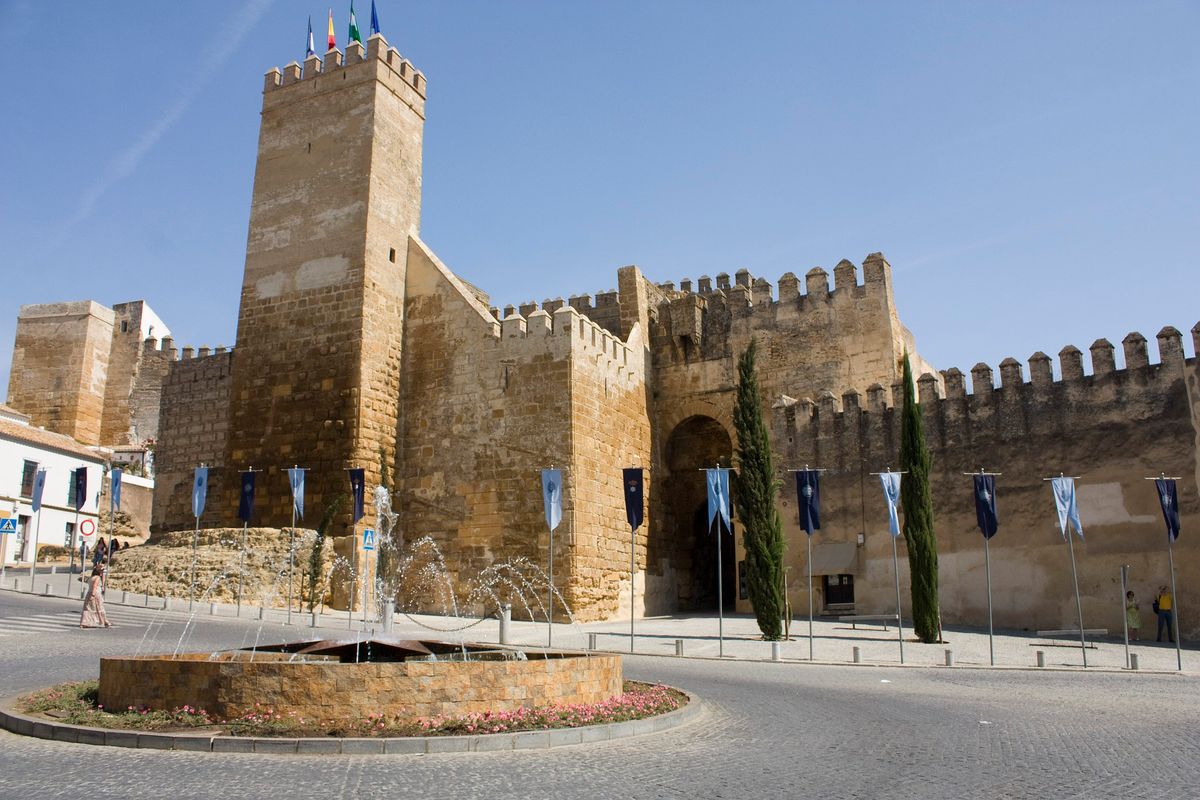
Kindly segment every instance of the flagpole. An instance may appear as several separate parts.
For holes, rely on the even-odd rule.
[[[904,665],[903,631],[901,601],[898,566],[898,553],[896,541],[900,534],[891,534],[889,529],[893,546],[893,561],[897,616],[898,640],[899,645],[900,663]],[[893,472],[890,467],[882,473],[869,473],[876,476]],[[904,475],[908,471],[898,471],[893,474]]]
[[[237,616],[240,616],[240,610],[242,601],[244,586],[244,566],[246,547],[248,522],[248,518],[243,521],[243,529],[239,557],[239,579],[237,599]],[[252,465],[245,471],[251,474],[256,473]]]
[[[33,548],[31,572],[30,592],[33,593],[35,585],[37,562],[37,554],[40,535],[41,503],[39,498],[36,523],[35,524],[35,534]],[[44,478],[43,480],[43,491],[44,489]]]
[[[717,509],[715,516],[716,530],[717,563],[718,619],[719,658],[724,656],[723,649],[723,564],[721,534],[721,509]],[[721,502],[729,504],[729,497],[720,497]],[[718,464],[712,468],[719,471],[723,469]],[[708,468],[702,468],[698,471],[708,473]],[[710,533],[712,527],[710,523],[709,527]]]
[[[809,616],[808,634],[809,642],[809,652],[810,662],[814,660],[814,634],[813,629],[814,609],[812,575],[812,564],[811,545],[812,533],[803,527],[804,520],[801,520],[802,529],[806,531],[807,567],[807,581]],[[811,468],[806,464],[802,470],[787,470],[792,473],[809,471],[820,473],[828,470],[821,468]],[[785,583],[785,599],[786,597],[786,581]]]
[[[114,515],[115,509],[115,494],[112,483],[112,471],[111,467],[109,471],[110,487],[110,514],[109,537],[108,548],[105,559],[106,564],[111,563],[111,556],[113,540]]]
[[[289,583],[288,602],[286,624],[291,625],[293,595],[294,559],[294,542],[296,511],[295,491],[293,486],[293,500],[291,512],[291,526],[289,530]],[[298,469],[298,465],[294,464],[293,469]],[[292,484],[292,480],[289,475],[289,484]]]
[[[1178,599],[1176,591],[1175,573],[1173,559],[1173,546],[1174,536],[1172,536],[1171,529],[1168,522],[1168,557],[1171,582],[1172,608],[1172,621],[1171,626],[1174,630],[1174,636],[1177,653],[1177,670],[1182,672],[1181,643],[1180,629],[1178,621]],[[1161,472],[1159,476],[1143,478],[1144,480],[1161,481],[1177,481],[1182,479],[1178,476],[1170,477]],[[1178,535],[1178,526],[1174,534]]]
[[[995,667],[993,611],[992,586],[990,568],[990,536],[984,532],[985,546],[985,570],[987,591],[989,634],[989,651],[990,665]],[[1003,473],[990,473],[981,468],[978,472],[961,474],[970,476],[999,476]]]
[[[1130,669],[1129,633],[1128,616],[1128,601],[1127,597],[1128,573],[1130,565],[1126,564],[1121,566],[1120,571],[1120,589],[1121,605],[1123,624],[1123,632],[1125,656],[1125,668]]]
[[[552,646],[553,618],[554,569],[554,528],[551,526],[549,534],[549,577],[547,614],[548,632],[548,647]]]
[[[631,526],[631,544],[630,553],[631,557],[630,582],[630,653],[634,654],[635,618],[634,608],[635,596],[634,587],[635,571],[636,567],[635,560],[636,528]]]
[[[1067,539],[1068,543],[1077,608],[1083,665],[1086,669],[1087,665],[1086,636],[1084,629],[1080,595],[1078,583],[1076,562],[1073,550],[1073,543],[1070,532],[1064,527],[1063,534]],[[1054,481],[1054,477],[1041,479],[1045,481]],[[1071,481],[1077,480],[1080,476],[1072,476]],[[1067,477],[1060,472],[1059,478]]]

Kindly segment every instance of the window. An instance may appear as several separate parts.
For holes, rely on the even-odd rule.
[[[68,486],[67,505],[73,508],[75,504],[75,487],[76,489],[74,472],[72,471],[68,477]]]
[[[394,264],[396,260],[396,250],[393,248],[389,248],[389,261]]]
[[[26,460],[25,459],[23,469],[21,487],[21,496],[27,498],[32,497],[33,489],[38,466],[37,462]]]
[[[128,332],[128,320],[121,320],[121,332],[124,333]]]

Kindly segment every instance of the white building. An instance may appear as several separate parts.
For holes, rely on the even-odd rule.
[[[5,405],[0,405],[0,518],[16,519],[16,533],[0,536],[0,556],[6,564],[32,561],[35,534],[39,545],[63,545],[78,544],[76,525],[81,536],[90,536],[90,542],[96,541],[98,501],[105,475],[105,455],[81,444],[70,437],[29,425],[30,418]],[[87,468],[87,491],[80,511],[75,510],[73,472],[80,467]],[[33,512],[31,504],[35,475],[41,467],[47,470],[40,515]]]

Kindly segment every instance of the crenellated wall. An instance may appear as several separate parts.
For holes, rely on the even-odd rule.
[[[1158,586],[1168,581],[1164,526],[1153,485],[1143,478],[1162,473],[1181,477],[1179,492],[1184,531],[1200,527],[1200,501],[1197,497],[1197,424],[1187,385],[1196,385],[1196,359],[1185,359],[1181,332],[1168,326],[1158,333],[1159,362],[1150,363],[1145,336],[1133,333],[1123,339],[1125,368],[1117,370],[1113,344],[1101,338],[1090,347],[1092,374],[1085,374],[1080,350],[1069,346],[1060,351],[1058,379],[1049,357],[1039,351],[1028,360],[1028,371],[1014,358],[1000,363],[998,387],[993,369],[980,363],[971,370],[971,389],[958,368],[943,372],[944,393],[934,375],[926,373],[917,380],[926,437],[933,459],[932,481],[937,525],[943,622],[979,625],[986,617],[983,541],[977,529],[969,471],[996,472],[1001,529],[990,545],[996,625],[1017,628],[1060,628],[1076,624],[1069,558],[1045,478],[1063,473],[1078,476],[1078,500],[1086,537],[1075,545],[1086,626],[1121,630],[1118,573],[1121,564],[1132,565],[1131,585],[1141,599],[1146,626],[1151,626],[1150,602]],[[774,410],[772,436],[780,468],[824,467],[822,530],[817,534],[813,565],[826,558],[820,549],[855,543],[855,597],[858,613],[885,613],[892,605],[892,563],[885,508],[876,472],[896,464],[900,431],[899,395],[875,384],[864,398],[853,391],[778,405]],[[792,590],[803,594],[804,538],[795,520],[794,487],[786,481],[781,496],[790,547]],[[1176,547],[1176,564],[1181,587],[1200,581],[1197,539],[1183,536]],[[1188,636],[1200,633],[1200,620],[1183,619]],[[901,539],[901,577],[908,582]]]
[[[215,527],[225,514],[220,504],[225,481],[225,455],[227,444],[231,381],[234,353],[223,348],[212,351],[207,347],[184,347],[176,361],[176,351],[172,339],[164,339],[159,363],[166,363],[166,373],[161,394],[160,431],[155,450],[155,483],[151,533],[156,534],[165,531],[189,528],[193,525],[191,489],[195,468],[203,464],[210,467],[208,498],[202,527]],[[261,487],[261,493],[276,487]],[[283,478],[283,491],[287,491],[287,482]]]

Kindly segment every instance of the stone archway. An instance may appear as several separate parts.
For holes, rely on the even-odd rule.
[[[663,512],[659,535],[650,541],[649,554],[650,563],[659,565],[661,574],[674,576],[674,608],[663,610],[708,611],[717,609],[717,591],[716,540],[708,531],[706,484],[701,470],[716,465],[729,466],[732,455],[732,439],[726,428],[712,416],[694,415],[682,420],[672,429],[667,441],[665,455],[666,474],[659,491]],[[736,574],[734,538],[724,534],[721,539],[722,551],[722,588],[726,608],[733,608],[736,600]]]

